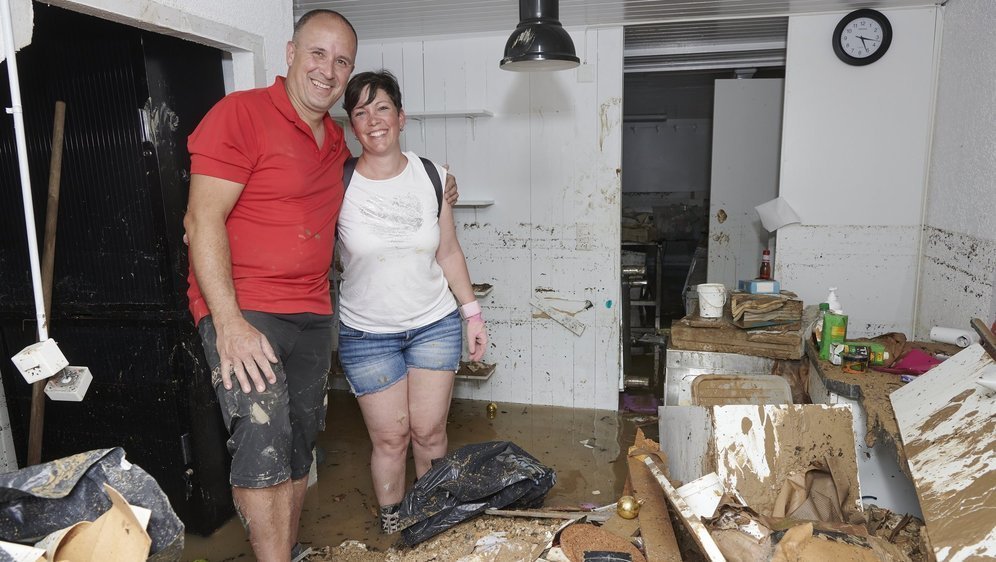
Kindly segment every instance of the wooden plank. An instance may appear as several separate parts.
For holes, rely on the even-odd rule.
[[[723,318],[704,321],[696,316],[689,316],[672,323],[670,335],[670,347],[675,349],[729,353],[794,360],[801,358],[804,353],[803,323],[757,330],[746,330],[735,326],[727,313]]]
[[[628,457],[629,475],[633,490],[632,495],[639,501],[643,501],[638,517],[641,531],[648,560],[664,562],[678,562],[682,560],[674,531],[669,516],[663,492],[648,468],[637,457]]]
[[[973,344],[889,396],[900,428],[904,447],[936,560],[960,560],[991,559],[996,557],[996,453],[993,436],[996,431],[996,403],[993,392],[984,387],[983,381],[996,381],[996,364],[980,344]]]
[[[608,512],[576,511],[577,512],[530,510],[505,510],[504,509],[485,509],[485,514],[499,516],[536,518],[549,519],[576,519],[587,518],[588,521],[601,522],[608,521],[614,513]]]
[[[486,363],[478,361],[461,361],[458,369],[456,373],[456,379],[463,380],[486,381],[492,376],[496,369],[496,364],[492,363]]]
[[[642,455],[639,458],[649,469],[655,479],[662,488],[669,503],[675,509],[696,543],[710,562],[725,562],[725,558],[701,520],[678,494],[667,478],[656,464],[652,456]]]

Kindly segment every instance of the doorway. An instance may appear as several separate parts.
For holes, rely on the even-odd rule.
[[[181,235],[190,177],[186,139],[206,112],[225,94],[221,50],[45,4],[35,3],[32,43],[17,53],[36,226],[44,225],[55,100],[66,102],[65,128],[49,331],[73,364],[89,366],[93,379],[83,402],[47,401],[41,461],[53,460],[91,449],[124,447],[128,459],[153,476],[188,530],[208,534],[233,514],[228,477],[227,432],[221,419],[197,332],[186,308],[187,255]],[[35,340],[35,329],[20,189],[4,189],[0,191],[0,241],[0,351],[9,357]],[[19,465],[25,465],[32,391],[9,361],[0,365]],[[8,120],[0,130],[0,181],[5,186],[20,186],[12,123]],[[6,62],[0,65],[0,102],[10,105]]]
[[[747,125],[726,118],[728,108],[755,103],[748,100],[762,81],[777,81],[777,111],[768,114],[777,121],[767,128],[780,131],[780,85],[784,75],[784,50],[787,22],[783,17],[749,21],[691,22],[630,27],[626,29],[623,113],[621,252],[622,356],[624,388],[646,388],[659,398],[663,395],[665,352],[671,322],[694,312],[696,305],[695,286],[719,275],[730,286],[758,264],[760,249],[755,259],[743,256],[766,241],[766,233],[756,232],[746,238],[742,233],[755,228],[753,205],[761,203],[755,185],[739,185],[730,169],[745,170],[743,162],[732,162],[735,155],[755,153],[737,148],[736,134]],[[739,228],[733,235],[721,233],[714,206],[720,200]],[[778,151],[763,156],[768,171],[774,169],[774,180],[763,183],[777,195]],[[717,98],[724,111],[721,124],[715,121]],[[748,88],[738,88],[737,81],[757,81]],[[714,154],[720,154],[723,162],[714,161]],[[713,237],[728,241],[717,245]],[[716,130],[722,131],[717,146]],[[719,258],[727,268],[717,267]]]

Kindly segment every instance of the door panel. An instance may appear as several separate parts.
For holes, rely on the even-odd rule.
[[[778,193],[783,87],[783,79],[734,79],[715,81],[707,280],[711,283],[723,283],[728,287],[736,287],[738,279],[749,279],[757,276],[762,250],[768,246],[768,233],[763,228],[754,207],[776,197]]]

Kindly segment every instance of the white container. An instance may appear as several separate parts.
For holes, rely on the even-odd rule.
[[[706,283],[697,285],[697,289],[699,305],[699,315],[704,318],[720,318],[723,314],[723,308],[726,302],[727,297],[727,293],[725,285],[720,283]]]

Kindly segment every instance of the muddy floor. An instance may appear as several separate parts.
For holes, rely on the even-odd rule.
[[[602,505],[614,502],[621,493],[627,468],[624,455],[628,445],[632,443],[637,425],[642,425],[645,432],[656,437],[657,429],[655,419],[645,414],[537,406],[500,404],[495,419],[487,418],[487,402],[455,399],[450,413],[448,429],[451,450],[466,444],[495,440],[507,440],[516,444],[556,471],[557,482],[544,503],[549,507],[575,507],[587,504]],[[396,539],[378,533],[375,519],[376,501],[372,492],[369,471],[370,444],[356,401],[347,392],[333,391],[330,395],[327,429],[319,438],[319,445],[327,451],[327,457],[318,469],[318,482],[309,492],[302,517],[300,540],[316,550],[337,547],[347,540],[356,541],[376,550],[372,557],[366,557],[358,551],[350,553],[358,560],[382,560]],[[187,534],[183,560],[205,559],[213,562],[254,559],[241,525],[233,518],[208,538]],[[464,544],[468,534],[487,534],[483,529],[465,530],[455,532],[452,540]],[[409,460],[409,479],[414,480],[413,466]]]

